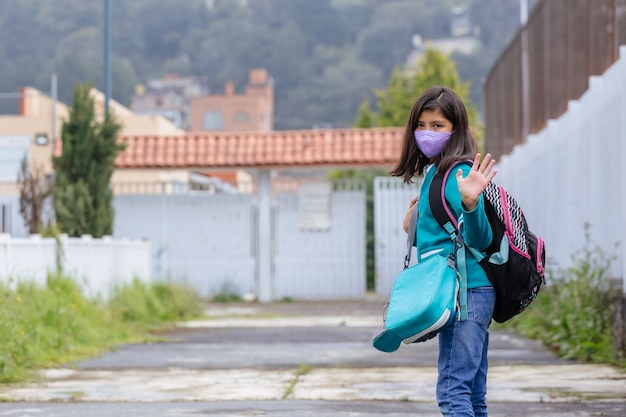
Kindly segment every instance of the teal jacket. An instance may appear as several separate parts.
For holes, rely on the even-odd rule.
[[[424,258],[437,253],[443,256],[450,254],[454,247],[449,235],[439,224],[432,213],[429,202],[429,191],[437,166],[432,164],[427,171],[421,186],[418,207],[419,215],[416,228],[417,256],[418,261]],[[490,246],[492,239],[492,231],[485,213],[483,195],[480,196],[477,207],[470,211],[463,208],[457,184],[456,175],[457,168],[454,168],[449,175],[445,189],[445,198],[451,210],[459,221],[461,232],[466,245],[482,251]],[[484,271],[470,251],[466,249],[467,287],[469,289],[491,285]],[[460,167],[464,178],[472,168],[468,165],[463,163]]]

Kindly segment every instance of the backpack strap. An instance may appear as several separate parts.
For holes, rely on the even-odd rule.
[[[454,164],[442,175],[435,173],[429,189],[429,203],[432,213],[439,224],[449,235],[455,246],[455,249],[448,259],[451,267],[455,269],[459,278],[460,283],[459,296],[459,321],[464,321],[468,319],[467,308],[467,270],[464,250],[459,250],[465,247],[464,240],[460,232],[458,223],[445,202],[445,184],[452,167],[456,166],[465,161],[461,161]]]
[[[449,176],[453,169],[463,164],[472,165],[473,161],[467,160],[462,160],[454,163],[451,166],[442,176],[437,172],[433,178],[429,192],[429,202],[433,215],[441,226],[443,228],[447,231],[445,225],[449,220],[452,224],[460,235],[459,226],[445,198],[445,187]],[[468,249],[479,263],[485,256],[484,254],[474,248],[467,246]]]

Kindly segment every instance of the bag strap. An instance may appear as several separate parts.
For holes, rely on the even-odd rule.
[[[429,191],[429,203],[434,216],[440,225],[445,229],[445,224],[450,221],[454,227],[458,232],[459,226],[457,221],[449,207],[445,199],[445,186],[452,169],[462,164],[470,164],[470,161],[458,161],[453,163],[443,175],[437,172],[434,176]]]
[[[416,227],[418,215],[418,204],[416,203],[414,208],[411,212],[407,232],[407,240],[405,257],[404,264],[404,269],[408,268],[410,263],[412,248],[414,246],[416,238]]]
[[[467,247],[473,255],[475,250],[466,245],[459,228],[459,224],[446,203],[445,198],[445,185],[452,168],[466,162],[467,161],[459,161],[455,163],[442,175],[435,173],[429,189],[429,203],[432,213],[439,224],[444,230],[450,234],[450,238],[454,243],[455,249],[451,255],[451,259],[455,262],[457,273],[460,277],[459,304],[459,321],[467,320],[467,273],[465,251],[460,249]]]

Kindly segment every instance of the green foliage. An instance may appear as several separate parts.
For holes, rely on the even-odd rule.
[[[101,123],[95,119],[95,104],[90,94],[91,84],[76,86],[74,100],[69,119],[62,125],[62,138],[63,146],[61,156],[52,158],[57,176],[53,187],[54,203],[57,222],[61,230],[71,236],[80,236],[86,233],[96,237],[112,234],[113,221],[112,192],[108,186],[113,172],[115,157],[123,150],[123,146],[117,143],[117,137],[121,127],[109,113]]]
[[[395,69],[391,75],[387,89],[374,90],[378,100],[377,105],[379,112],[375,117],[377,122],[377,127],[398,126],[405,126],[412,106],[417,96],[413,94],[412,80],[404,74],[399,69]]]
[[[586,248],[574,258],[574,267],[550,271],[546,279],[547,284],[540,292],[538,297],[528,309],[510,321],[510,326],[526,336],[540,340],[561,357],[588,362],[615,363],[617,359],[614,350],[611,317],[610,300],[611,289],[609,277],[609,269],[612,259],[598,248],[591,248],[588,243]]]
[[[364,100],[359,107],[359,114],[357,119],[355,123],[355,127],[360,128],[369,128],[374,127],[375,123],[374,116],[371,111],[369,106],[369,102]]]
[[[418,69],[413,79],[412,86],[414,95],[419,95],[422,91],[435,85],[441,85],[446,86],[452,89],[466,102],[469,89],[469,82],[462,82],[458,74],[455,62],[451,59],[449,54],[445,54],[432,48],[427,48],[423,57],[421,57],[418,63]]]
[[[229,302],[237,302],[242,300],[239,294],[238,288],[233,284],[229,282],[224,282],[221,286],[219,292],[213,295],[212,299],[216,302],[226,303]]]
[[[375,119],[378,127],[393,126],[404,126],[407,122],[410,111],[417,97],[425,90],[433,86],[439,85],[448,87],[455,91],[463,101],[467,110],[470,125],[481,149],[483,127],[478,116],[477,108],[469,98],[470,82],[462,82],[456,68],[455,62],[447,55],[435,49],[427,48],[425,54],[420,58],[416,72],[413,76],[407,75],[404,71],[397,68],[392,72],[387,88],[373,91],[377,98],[378,114],[371,116],[369,107],[361,106],[357,119],[356,126],[363,119],[368,120]]]
[[[184,286],[176,286],[164,283],[148,283],[135,279],[131,284],[116,288],[109,304],[112,313],[115,318],[123,322],[136,322],[153,324],[175,320],[195,318],[202,315],[201,301],[192,289]]]
[[[157,325],[177,320],[182,320],[200,316],[202,312],[200,300],[188,289],[160,283],[138,285],[137,283],[118,289],[116,297],[107,303],[101,300],[89,300],[84,297],[80,289],[72,279],[59,275],[49,275],[44,286],[28,282],[11,283],[7,285],[0,285],[0,383],[20,381],[32,377],[31,372],[38,368],[58,365],[92,356],[121,343],[144,340],[148,337],[147,331]],[[149,299],[150,309],[137,313],[124,315],[124,312],[135,311],[147,304]]]
[[[1,300],[0,305],[0,350],[3,354],[0,358],[0,383],[28,377],[28,371],[42,364],[51,365],[63,363],[73,357],[93,353],[96,347],[102,346],[107,340],[115,339],[116,330],[109,316],[99,303],[90,303],[86,301],[73,281],[63,277],[51,275],[43,288],[28,282],[19,282],[13,291],[5,286],[0,287]]]

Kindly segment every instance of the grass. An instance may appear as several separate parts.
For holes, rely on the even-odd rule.
[[[58,274],[50,274],[44,287],[30,282],[0,284],[0,383],[18,382],[33,379],[35,370],[69,363],[96,355],[123,343],[151,340],[151,331],[159,329],[174,321],[200,317],[202,313],[201,300],[189,289],[169,284],[157,283],[146,283],[136,280],[129,284],[115,289],[110,300],[91,300],[84,297],[78,285],[71,279]]]

